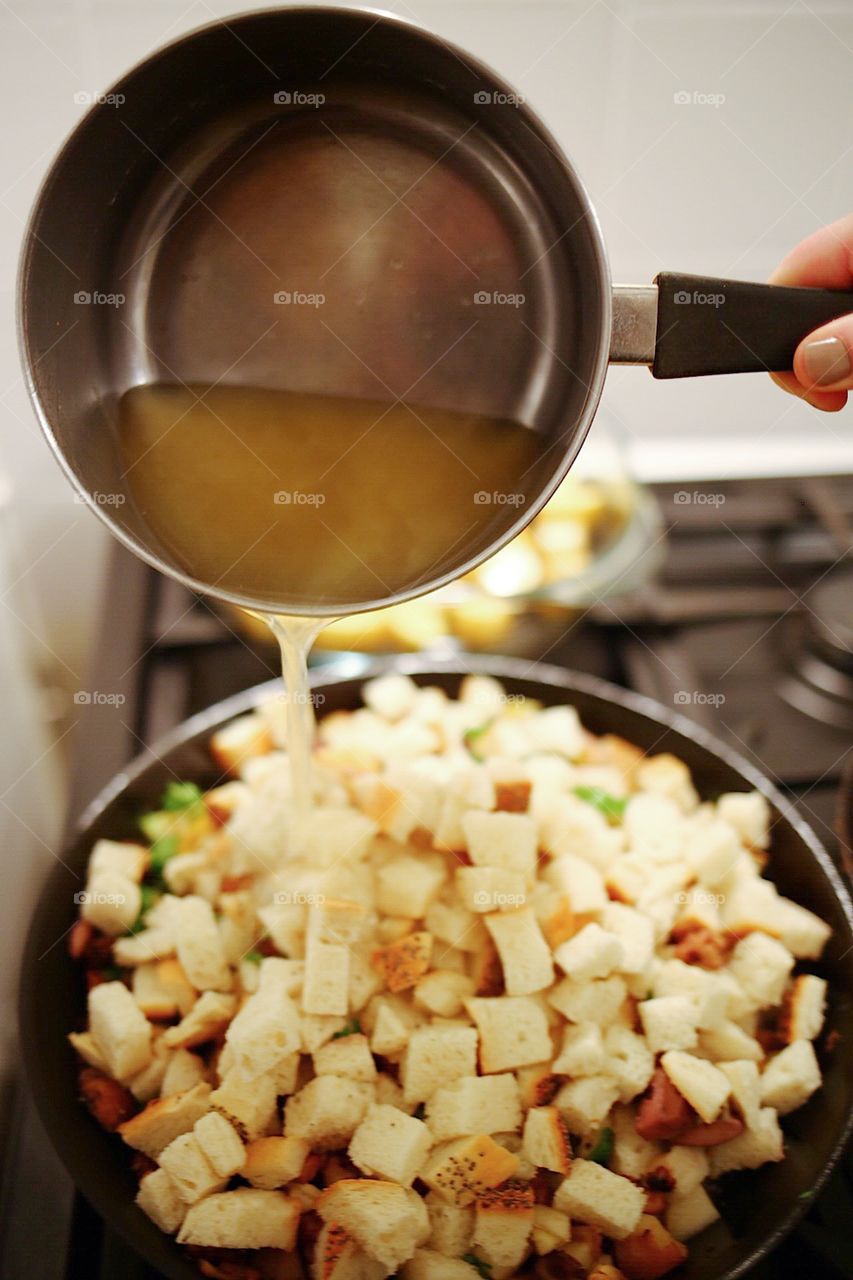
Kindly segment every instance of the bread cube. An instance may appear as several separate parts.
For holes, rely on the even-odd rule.
[[[330,1075],[321,1075],[312,1079],[285,1103],[284,1136],[303,1138],[316,1150],[333,1150],[346,1145],[365,1115],[374,1094],[370,1085]]]
[[[401,719],[413,710],[419,688],[410,677],[401,673],[390,672],[366,682],[362,688],[362,697],[366,706],[387,721],[394,722]]]
[[[548,1003],[570,1021],[577,1022],[593,1021],[604,1027],[615,1021],[627,996],[627,988],[623,978],[615,976],[607,979],[579,982],[567,976],[547,994]]]
[[[659,1179],[669,1177],[674,1185],[674,1192],[680,1196],[686,1196],[703,1183],[709,1172],[709,1162],[706,1150],[701,1147],[674,1145],[667,1152],[657,1155],[650,1161],[647,1171],[649,1175]]]
[[[430,1249],[418,1249],[410,1260],[403,1264],[398,1274],[401,1280],[476,1280],[481,1273],[460,1257],[449,1257]]]
[[[637,1134],[635,1127],[636,1111],[634,1107],[618,1105],[614,1107],[608,1122],[614,1133],[614,1146],[609,1168],[614,1172],[639,1181],[657,1157],[663,1154],[662,1144],[648,1141]]]
[[[428,1214],[421,1197],[411,1190],[389,1181],[343,1179],[324,1190],[317,1203],[317,1210],[325,1222],[333,1222],[342,1226],[369,1256],[393,1271],[410,1258],[430,1233]]]
[[[741,1116],[747,1128],[754,1128],[758,1122],[761,1105],[761,1079],[757,1063],[752,1060],[738,1060],[718,1063],[719,1068],[728,1078],[731,1088],[731,1102],[734,1111]]]
[[[731,1091],[731,1086],[727,1076],[711,1063],[684,1052],[668,1051],[662,1055],[660,1062],[671,1082],[705,1122],[709,1123],[717,1118]]]
[[[368,913],[367,907],[361,902],[343,898],[323,896],[322,901],[311,904],[308,911],[307,935],[320,943],[351,946],[359,941],[365,929]]]
[[[228,1180],[218,1174],[207,1159],[194,1133],[185,1133],[175,1138],[159,1155],[160,1166],[170,1175],[178,1195],[190,1206],[204,1196],[222,1189]]]
[[[606,1028],[604,1041],[607,1064],[606,1070],[615,1080],[619,1088],[620,1102],[627,1103],[645,1090],[652,1078],[655,1063],[654,1056],[643,1037],[634,1033],[629,1027],[615,1023]]]
[[[445,1086],[460,1078],[476,1075],[477,1033],[473,1028],[453,1026],[423,1026],[412,1031],[401,1061],[400,1078],[407,1103],[427,1101],[439,1087]]]
[[[384,1280],[387,1274],[387,1268],[367,1255],[339,1224],[329,1222],[322,1224],[314,1249],[314,1259],[313,1274],[325,1280]],[[304,1273],[300,1271],[298,1275],[302,1279]]]
[[[625,810],[623,822],[626,843],[629,851],[646,861],[658,863],[673,862],[681,857],[685,828],[683,813],[675,802],[664,795],[647,792],[638,792],[631,796]]]
[[[497,911],[515,911],[527,902],[526,882],[521,873],[503,868],[464,866],[457,870],[456,882],[459,899],[465,910],[476,915],[483,915]]]
[[[278,1192],[242,1187],[237,1189],[208,1196],[192,1206],[188,1212],[178,1235],[178,1242],[219,1248],[246,1249],[272,1248],[288,1251],[294,1250],[301,1207],[299,1202]]]
[[[201,1083],[189,1091],[149,1102],[142,1111],[118,1127],[117,1131],[126,1143],[133,1148],[156,1160],[163,1149],[178,1136],[191,1130],[197,1121],[210,1107],[211,1090],[209,1084]]]
[[[291,824],[291,852],[313,868],[330,868],[345,863],[355,862],[367,856],[372,842],[377,833],[377,824],[368,817],[350,808],[328,806],[316,808],[301,822]]]
[[[377,1176],[409,1187],[422,1167],[433,1141],[433,1135],[427,1125],[393,1106],[385,1105],[372,1105],[354,1133],[348,1149],[348,1154],[353,1163],[367,1176]]]
[[[827,985],[824,980],[812,974],[803,974],[795,977],[784,998],[781,1022],[788,1042],[799,1040],[815,1040],[822,1030],[825,1016]]]
[[[799,1040],[791,1043],[769,1060],[761,1077],[761,1100],[764,1105],[773,1108],[780,1115],[785,1115],[803,1105],[821,1085],[822,1077],[812,1042],[808,1040]]]
[[[794,957],[782,943],[760,932],[755,932],[737,942],[729,962],[729,970],[746,993],[761,1006],[774,1006],[780,1003],[794,963]]]
[[[429,968],[433,944],[432,936],[425,931],[417,931],[405,935],[373,954],[373,964],[390,992],[397,993],[413,988]]]
[[[693,1238],[719,1219],[719,1213],[703,1186],[699,1185],[686,1194],[676,1193],[669,1198],[665,1219],[666,1227],[677,1240],[684,1242]]]
[[[176,950],[178,959],[190,983],[198,990],[229,991],[232,985],[232,977],[226,960],[222,941],[210,903],[196,895],[188,895],[178,900],[176,908]]]
[[[189,1048],[206,1043],[218,1037],[231,1022],[238,1004],[234,995],[206,990],[179,1023],[166,1029],[162,1038],[169,1048]]]
[[[767,930],[780,938],[782,942],[797,959],[815,960],[820,958],[826,943],[831,935],[831,926],[817,915],[801,905],[780,896],[775,904],[776,908],[773,917],[773,928]]]
[[[601,1026],[593,1022],[583,1022],[575,1025],[569,1024],[564,1029],[562,1046],[553,1064],[552,1070],[555,1074],[576,1077],[600,1074],[607,1070],[607,1063]]]
[[[413,919],[423,919],[431,902],[435,900],[448,876],[446,861],[440,854],[422,851],[416,854],[405,852],[397,855],[378,869],[376,879],[376,907],[383,914]]]
[[[619,1086],[612,1076],[603,1074],[567,1081],[555,1096],[554,1104],[562,1114],[571,1132],[585,1135],[599,1128],[607,1118],[613,1106],[619,1098],[620,1092]]]
[[[139,883],[117,870],[106,868],[96,872],[90,871],[86,889],[77,899],[80,903],[80,916],[102,932],[113,937],[127,932],[135,922],[140,912],[142,898]]]
[[[761,1108],[757,1121],[736,1137],[724,1143],[709,1148],[710,1173],[713,1178],[735,1169],[755,1169],[768,1162],[778,1162],[784,1158],[784,1142],[776,1111],[770,1107]]]
[[[349,949],[344,945],[322,943],[310,938],[306,950],[304,978],[302,992],[302,1009],[304,1013],[342,1016],[348,1012]]]
[[[453,898],[452,902],[443,901],[433,902],[428,909],[424,921],[426,927],[436,939],[451,948],[467,953],[476,953],[481,949],[487,936],[485,928],[478,916],[488,910],[488,906],[484,905],[481,912],[475,914]],[[525,890],[522,883],[517,879],[516,884],[522,894]],[[461,890],[461,883],[457,878],[456,885]],[[479,872],[483,869],[475,869]]]
[[[277,1085],[270,1075],[264,1075],[248,1082],[238,1071],[232,1071],[223,1077],[221,1084],[210,1096],[210,1104],[213,1109],[220,1112],[235,1128],[243,1140],[248,1142],[269,1132],[277,1117]]]
[[[527,1113],[524,1125],[522,1144],[522,1154],[532,1165],[563,1174],[568,1173],[572,1160],[571,1142],[567,1125],[557,1106],[531,1107]]]
[[[217,1112],[211,1111],[202,1116],[195,1124],[192,1132],[201,1151],[213,1170],[219,1177],[228,1179],[242,1169],[245,1159],[245,1148],[235,1129],[226,1118]]]
[[[558,794],[551,797],[545,806],[536,806],[541,809],[540,836],[542,846],[554,859],[569,856],[581,858],[602,872],[606,871],[621,849],[623,842],[622,832],[610,825],[604,816],[588,803],[573,794]]]
[[[553,1206],[571,1218],[598,1228],[613,1239],[622,1240],[635,1229],[643,1213],[645,1202],[645,1192],[627,1179],[594,1162],[578,1159],[573,1162],[571,1170],[554,1195]]]
[[[249,997],[237,1013],[228,1028],[225,1039],[233,1051],[235,1064],[246,1079],[251,1080],[269,1071],[284,1058],[300,1050],[301,1034],[299,1011],[290,996],[281,988],[262,984],[258,992]]]
[[[534,1222],[534,1198],[532,1188],[518,1183],[505,1187],[486,1190],[476,1199],[473,1244],[477,1253],[491,1267],[518,1267],[525,1258]]]
[[[528,907],[511,912],[487,914],[484,920],[500,957],[507,993],[512,996],[528,995],[550,986],[554,979],[554,969],[549,948],[544,938],[533,910]]]
[[[606,977],[621,966],[624,954],[623,947],[616,935],[608,932],[595,923],[590,923],[556,949],[555,959],[565,973],[576,981],[582,982]]]
[[[767,849],[769,842],[770,809],[766,798],[759,792],[754,790],[746,793],[726,793],[720,796],[716,806],[718,814],[736,830],[742,842],[754,849]]]
[[[636,785],[639,790],[663,796],[673,801],[681,811],[687,813],[695,809],[698,803],[698,797],[692,782],[689,768],[681,759],[669,753],[660,753],[654,756],[642,758],[638,763],[634,775]]]
[[[522,1117],[518,1085],[513,1074],[486,1076],[465,1076],[435,1091],[426,1106],[426,1120],[435,1141],[439,1142],[465,1135],[516,1131],[520,1127]]]
[[[707,1029],[720,1024],[724,1020],[729,1004],[730,990],[722,976],[695,965],[689,965],[677,959],[671,959],[662,963],[656,970],[653,983],[653,993],[655,997],[679,995],[691,998],[696,1004],[696,1024],[699,1029]]]
[[[433,1191],[444,1200],[462,1206],[470,1205],[486,1190],[511,1178],[519,1168],[519,1157],[499,1145],[488,1134],[462,1137],[435,1147],[419,1177]]]
[[[500,1073],[550,1059],[553,1049],[546,1016],[541,1005],[531,997],[474,997],[465,1002],[466,1010],[476,1025],[480,1036],[479,1059],[480,1071],[484,1074]]]
[[[719,1027],[701,1032],[699,1038],[700,1053],[715,1061],[730,1061],[742,1059],[761,1061],[765,1054],[759,1041],[751,1036],[736,1023],[726,1019]]]
[[[244,1163],[241,1173],[254,1187],[267,1190],[279,1189],[298,1179],[311,1152],[311,1145],[304,1139],[292,1136],[277,1136],[273,1135],[254,1139],[244,1150]]]
[[[531,1238],[536,1255],[542,1256],[553,1251],[571,1239],[571,1222],[567,1215],[546,1205],[536,1204],[534,1211],[534,1223]]]
[[[144,846],[134,842],[99,839],[94,843],[89,857],[88,872],[90,877],[105,872],[118,873],[137,883],[141,881],[148,864],[149,856],[148,850]]]
[[[526,814],[505,812],[488,812],[478,809],[472,809],[460,819],[471,864],[475,866],[498,868],[519,873],[526,881],[535,875],[537,862],[537,830],[533,819]]]
[[[125,1081],[148,1065],[152,1055],[151,1041],[152,1033],[151,1025],[127,988],[121,981],[99,983],[89,991],[87,1001],[90,1033],[98,1049],[107,1063],[109,1074],[118,1081]]]
[[[600,915],[600,922],[604,930],[618,938],[622,946],[622,956],[619,966],[619,971],[627,974],[640,974],[645,972],[653,956],[655,939],[653,926],[650,920],[641,912],[623,903],[614,901],[606,904]]]
[[[638,1013],[649,1048],[655,1054],[670,1050],[686,1050],[694,1048],[698,1042],[697,1018],[698,1012],[696,1002],[688,996],[674,995],[654,998],[642,1001],[638,1006]]]
[[[175,1234],[181,1226],[187,1211],[187,1205],[180,1195],[173,1180],[165,1169],[158,1168],[142,1177],[136,1199],[136,1203],[161,1231],[171,1235]]]
[[[544,868],[542,875],[546,882],[567,895],[572,909],[578,915],[599,912],[607,905],[608,897],[602,873],[583,858],[567,854],[556,858]]]
[[[462,1009],[464,1000],[474,995],[474,982],[466,973],[444,968],[431,971],[419,980],[414,990],[415,1003],[422,1006],[430,1013],[445,1017],[456,1017]],[[440,957],[442,963],[446,964],[448,958],[446,954]]]

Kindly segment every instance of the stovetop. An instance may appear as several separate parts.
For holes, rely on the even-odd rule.
[[[596,674],[646,694],[702,724],[746,756],[791,797],[832,853],[836,853],[835,815],[839,778],[853,738],[853,476],[656,486],[654,490],[668,532],[664,565],[654,584],[628,597],[601,601],[555,638],[551,631],[531,656]],[[187,716],[238,690],[278,675],[273,652],[249,645],[213,610],[115,545],[102,640],[93,664],[92,687],[123,695],[120,714],[109,704],[84,707],[77,730],[75,813],[126,760]],[[14,1104],[17,1132],[3,1163],[0,1274],[36,1280],[156,1280],[155,1274],[126,1248],[75,1193],[42,1132],[22,1082],[18,1082]],[[797,1231],[753,1273],[757,1280],[853,1280],[853,1161],[848,1157]]]

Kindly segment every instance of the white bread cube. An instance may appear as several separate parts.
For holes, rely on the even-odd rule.
[[[353,1163],[367,1176],[377,1176],[409,1187],[420,1170],[433,1143],[433,1135],[427,1125],[393,1106],[372,1105],[350,1140],[348,1154]]]
[[[339,1223],[367,1254],[393,1271],[410,1258],[418,1247],[425,1242],[429,1232],[428,1214],[421,1197],[411,1190],[389,1181],[343,1179],[324,1190],[317,1203],[317,1210],[324,1221]]]
[[[571,1222],[567,1215],[546,1205],[536,1204],[534,1211],[534,1223],[531,1238],[536,1255],[542,1256],[553,1251],[569,1241],[571,1237]]]
[[[329,1222],[322,1225],[315,1245],[312,1274],[318,1280],[384,1280],[387,1274],[387,1268],[366,1254],[339,1224]],[[302,1280],[305,1274],[301,1270],[293,1276]]]
[[[216,1172],[207,1159],[194,1133],[185,1133],[175,1138],[159,1155],[160,1166],[168,1172],[180,1197],[190,1206],[207,1194],[221,1190],[228,1180]]]
[[[288,1251],[294,1249],[301,1208],[298,1200],[289,1198],[280,1192],[241,1187],[237,1189],[208,1196],[190,1208],[178,1235],[178,1242],[219,1248],[248,1249],[272,1248]]]
[[[764,1058],[764,1052],[759,1041],[745,1031],[735,1021],[725,1020],[720,1026],[700,1033],[699,1040],[700,1053],[715,1061],[730,1061],[745,1059],[759,1062]]]
[[[778,1162],[784,1158],[784,1142],[776,1111],[766,1106],[760,1112],[755,1124],[727,1142],[709,1148],[710,1171],[712,1178],[736,1169],[755,1169],[768,1162]]]
[[[524,1125],[522,1144],[522,1154],[532,1165],[566,1175],[572,1163],[572,1151],[569,1133],[566,1123],[556,1106],[532,1107],[527,1113]]]
[[[152,1033],[151,1025],[125,985],[117,980],[98,984],[89,991],[87,1000],[90,1034],[108,1066],[109,1074],[119,1081],[125,1081],[148,1065],[152,1055],[151,1041]]]
[[[475,1222],[473,1244],[477,1254],[491,1267],[517,1268],[526,1256],[533,1226],[535,1209],[532,1189],[519,1183],[503,1188],[497,1188],[484,1192],[475,1202]]]
[[[519,873],[527,880],[535,875],[537,862],[537,830],[533,819],[526,814],[505,812],[488,812],[478,809],[472,809],[462,817],[461,823],[472,865],[499,868]]]
[[[684,1243],[699,1234],[720,1218],[719,1213],[703,1186],[699,1185],[686,1194],[676,1193],[670,1196],[665,1216],[665,1225],[674,1238]]]
[[[709,1172],[709,1160],[705,1148],[674,1145],[669,1151],[655,1156],[648,1165],[647,1173],[659,1176],[668,1176],[674,1183],[674,1192],[680,1196],[686,1196],[703,1183]]]
[[[595,1022],[584,1022],[576,1024],[569,1024],[564,1028],[562,1045],[558,1054],[554,1061],[552,1069],[555,1074],[576,1077],[601,1074],[607,1070],[607,1061],[601,1027]]]
[[[550,795],[546,803],[540,804],[536,797],[536,807],[540,814],[540,837],[543,848],[555,859],[565,856],[578,857],[591,864],[601,872],[605,872],[623,847],[623,838],[620,830],[610,825],[604,816],[588,803],[573,794]]]
[[[349,949],[343,945],[322,943],[310,938],[306,950],[304,979],[302,993],[302,1011],[309,1014],[336,1015],[341,1016],[347,1014],[349,1001]]]
[[[614,1133],[614,1145],[610,1165],[612,1171],[639,1181],[655,1159],[664,1153],[661,1144],[648,1141],[637,1134],[635,1127],[635,1108],[618,1104],[613,1110],[608,1122]]]
[[[600,912],[609,901],[602,873],[588,862],[578,856],[566,854],[557,858],[545,866],[542,874],[546,882],[567,895],[572,909],[577,915]]]
[[[606,977],[621,967],[624,955],[622,944],[617,936],[608,932],[595,922],[585,926],[569,940],[561,944],[554,953],[556,961],[568,976],[580,982]]]
[[[767,930],[778,936],[782,942],[797,959],[815,960],[819,958],[831,934],[831,927],[817,915],[801,905],[783,897],[778,897],[776,904],[776,909],[773,915],[773,928]]]
[[[236,1129],[244,1141],[250,1141],[269,1132],[277,1117],[277,1083],[267,1074],[248,1082],[238,1071],[232,1071],[223,1077],[221,1085],[210,1094],[210,1106],[224,1116]]]
[[[489,1188],[496,1186],[515,1175],[519,1167],[519,1157],[496,1143],[488,1134],[462,1137],[434,1148],[420,1176],[429,1188],[446,1201],[461,1206],[470,1205]]]
[[[178,959],[192,985],[199,990],[229,991],[233,982],[226,959],[222,941],[210,903],[195,894],[179,899],[175,909],[176,919],[176,950]]]
[[[662,1055],[660,1062],[671,1082],[705,1122],[709,1123],[717,1118],[731,1091],[731,1086],[727,1076],[711,1063],[684,1052],[670,1051]]]
[[[694,1000],[697,1006],[696,1023],[699,1029],[712,1028],[725,1018],[729,1005],[730,991],[726,983],[718,973],[708,971],[699,966],[687,964],[677,959],[668,959],[656,968],[652,985],[654,997],[677,995],[687,996]]]
[[[170,926],[151,926],[143,929],[135,934],[116,937],[113,944],[113,957],[116,964],[127,967],[133,967],[140,964],[146,964],[156,960],[161,960],[174,955],[176,943],[174,931]],[[152,916],[148,913],[147,920]]]
[[[783,1009],[783,1024],[788,1041],[803,1040],[814,1040],[821,1032],[825,1016],[827,985],[824,980],[812,974],[803,974],[795,977],[789,989],[785,994]]]
[[[479,915],[500,911],[514,911],[525,905],[527,898],[526,882],[521,873],[505,868],[465,866],[458,868],[456,882],[459,900],[465,911]],[[457,939],[456,945],[462,945]]]
[[[570,1021],[577,1022],[593,1021],[604,1027],[615,1021],[627,996],[627,988],[623,978],[615,976],[606,979],[580,983],[567,976],[546,994],[548,1003]]]
[[[622,1024],[614,1023],[607,1028],[605,1034],[606,1071],[615,1079],[619,1089],[620,1102],[627,1103],[644,1091],[650,1082],[654,1071],[655,1058],[644,1038]]]
[[[551,1057],[553,1049],[546,1016],[542,1006],[530,997],[506,997],[476,997],[465,1001],[466,1010],[476,1025],[480,1037],[479,1058],[480,1071],[484,1074],[499,1073],[545,1061]]]
[[[698,797],[692,782],[689,768],[681,759],[669,753],[660,753],[654,756],[642,758],[638,763],[634,775],[635,784],[639,790],[667,797],[678,805],[682,812],[689,812],[695,809],[698,803]]]
[[[323,896],[322,901],[309,905],[307,931],[308,936],[322,943],[350,946],[358,942],[362,936],[367,922],[368,910],[362,902],[342,898]]]
[[[106,1074],[109,1074],[109,1064],[104,1054],[98,1047],[90,1032],[72,1032],[68,1034],[68,1040],[72,1047],[87,1064]]]
[[[245,1161],[245,1148],[242,1141],[229,1121],[218,1112],[212,1111],[202,1116],[196,1123],[193,1129],[193,1134],[202,1152],[216,1174],[222,1178],[229,1178],[241,1170]]]
[[[577,710],[570,706],[554,706],[545,708],[524,720],[527,733],[528,750],[540,752],[553,752],[570,760],[578,760],[585,750],[586,738]]]
[[[178,1136],[191,1130],[197,1121],[210,1107],[211,1090],[208,1084],[202,1083],[187,1092],[151,1101],[141,1112],[119,1126],[118,1132],[128,1145],[153,1159],[157,1159],[163,1149]]]
[[[600,923],[605,930],[618,938],[622,945],[623,954],[619,967],[620,972],[628,974],[641,974],[645,972],[653,956],[655,939],[652,922],[641,912],[623,903],[614,901],[607,903],[600,915]]]
[[[225,772],[236,776],[248,760],[272,751],[274,744],[269,728],[262,717],[256,711],[237,718],[214,734],[210,741],[210,749],[217,762]]]
[[[398,1273],[400,1280],[478,1280],[480,1273],[472,1266],[460,1257],[449,1257],[430,1249],[418,1249],[410,1260],[403,1264]]]
[[[354,862],[366,857],[377,831],[377,824],[365,815],[350,808],[328,806],[314,809],[302,822],[293,823],[291,833],[291,851],[313,868],[330,868],[342,863]]]
[[[685,823],[683,814],[676,803],[664,795],[645,792],[638,792],[630,797],[624,813],[623,826],[628,851],[648,862],[659,863],[672,862],[680,858],[684,839]]]
[[[142,845],[132,842],[116,841],[101,839],[96,841],[89,856],[88,869],[89,877],[108,871],[118,873],[137,883],[141,881],[149,860],[148,850]]]
[[[746,793],[726,793],[720,796],[716,806],[719,816],[734,827],[743,842],[751,848],[764,849],[768,847],[769,839],[770,807],[766,799],[760,792],[754,790]]]
[[[769,1060],[761,1077],[761,1099],[763,1104],[774,1109],[780,1115],[785,1115],[803,1105],[820,1086],[822,1078],[812,1042],[808,1040],[799,1040],[791,1043]]]
[[[301,1047],[302,1052],[312,1054],[328,1042],[339,1032],[345,1029],[347,1021],[343,1016],[308,1014],[303,1013],[300,1018],[300,1025]]]
[[[443,968],[433,970],[421,978],[414,989],[415,1002],[430,1013],[445,1017],[456,1017],[462,1009],[464,1000],[474,995],[474,981],[464,972]],[[447,954],[441,956],[441,963],[447,964]]]
[[[578,1159],[573,1162],[570,1172],[554,1194],[553,1206],[573,1219],[598,1228],[614,1239],[620,1240],[631,1234],[643,1213],[646,1193],[627,1179],[594,1162]]]
[[[719,1069],[728,1077],[731,1087],[731,1101],[733,1110],[741,1116],[747,1128],[754,1128],[758,1122],[761,1105],[761,1078],[757,1063],[752,1060],[738,1060],[719,1063]]]
[[[481,911],[475,914],[466,908],[455,899],[450,902],[444,900],[432,903],[428,909],[424,921],[426,927],[436,939],[451,948],[460,950],[466,953],[477,953],[483,945],[486,934],[485,928],[478,916],[488,910],[488,906],[484,905]],[[519,877],[514,882],[520,893],[524,893],[524,887]],[[461,888],[461,883],[457,876],[456,885]],[[482,869],[476,869],[479,873]]]
[[[226,1042],[233,1051],[235,1064],[247,1079],[254,1079],[272,1069],[284,1058],[298,1051],[301,1046],[301,1036],[299,1012],[291,997],[282,988],[271,988],[269,983],[267,989],[261,988],[245,1002],[230,1024],[226,1033]]]
[[[699,881],[704,885],[715,887],[725,880],[743,851],[739,834],[732,825],[721,818],[715,818],[710,821],[694,826],[685,842],[685,852],[689,863]]]
[[[671,1050],[686,1050],[694,1048],[698,1042],[697,1020],[699,1013],[696,1002],[687,995],[671,995],[644,1000],[638,1004],[638,1013],[649,1048],[655,1054]]]
[[[522,1118],[518,1084],[512,1074],[485,1076],[466,1076],[447,1086],[438,1088],[427,1103],[425,1118],[435,1141],[439,1142],[466,1135],[516,1131],[520,1127]]]
[[[448,876],[447,864],[440,854],[421,851],[416,854],[405,852],[395,856],[378,869],[376,877],[376,907],[382,914],[422,920],[430,905],[437,897]]]
[[[179,1194],[175,1184],[165,1169],[158,1168],[142,1177],[136,1199],[136,1203],[161,1231],[167,1234],[175,1234],[181,1226],[187,1211],[187,1205]]]
[[[350,1034],[338,1038],[334,1038],[316,1050],[313,1057],[315,1075],[335,1075],[369,1084],[375,1080],[377,1072],[366,1035],[360,1034]]]
[[[384,1056],[391,1056],[403,1050],[407,1043],[413,1024],[397,1006],[391,1003],[394,997],[383,998],[377,1003],[370,1040],[370,1046],[372,1053]]]
[[[745,992],[761,1006],[774,1006],[780,1003],[794,963],[794,958],[788,949],[779,941],[761,932],[754,932],[739,941],[734,948],[729,963],[729,970]]]
[[[286,1101],[284,1132],[286,1136],[303,1138],[317,1150],[332,1150],[346,1145],[361,1122],[373,1097],[373,1091],[370,1085],[344,1079],[338,1076],[327,1075],[314,1077],[297,1093]]]
[[[163,1039],[167,1046],[174,1049],[189,1048],[203,1044],[217,1037],[229,1024],[235,1013],[237,1002],[235,996],[220,992],[205,991],[178,1024],[171,1026],[164,1032]]]
[[[560,1110],[571,1132],[586,1135],[602,1126],[620,1095],[620,1087],[611,1075],[598,1075],[571,1080],[562,1086],[554,1099],[554,1105]]]
[[[108,936],[116,936],[125,933],[133,926],[140,912],[142,897],[139,885],[128,876],[117,870],[106,868],[101,871],[90,873],[85,891],[76,897],[80,904],[80,916]]]
[[[470,1250],[474,1223],[474,1211],[471,1205],[460,1205],[448,1200],[431,1190],[425,1198],[430,1224],[430,1235],[427,1243],[432,1250],[449,1257],[459,1257]]]
[[[310,1143],[304,1139],[292,1136],[271,1135],[255,1139],[245,1148],[242,1175],[255,1187],[267,1190],[275,1190],[298,1179],[311,1151]]]
[[[511,996],[523,996],[542,990],[554,982],[554,969],[549,949],[532,908],[528,907],[511,912],[488,914],[485,918],[486,926],[494,942],[501,960],[507,993]]]
[[[156,1020],[170,1020],[178,1013],[182,1018],[191,1010],[197,999],[197,993],[188,980],[179,963],[173,959],[162,959],[149,964],[141,964],[135,967],[132,978],[132,991],[135,999],[148,1018]]]
[[[164,1044],[162,1036],[156,1036],[152,1041],[152,1057],[147,1066],[128,1079],[127,1086],[138,1101],[146,1103],[162,1093],[162,1087],[170,1054],[168,1047]]]
[[[401,1061],[400,1078],[406,1103],[426,1102],[438,1088],[462,1077],[476,1075],[477,1033],[473,1028],[462,1026],[424,1026],[412,1031]]]
[[[390,672],[365,683],[362,689],[362,697],[366,706],[387,721],[394,722],[409,714],[414,708],[418,690],[417,686],[411,678],[401,673]]]

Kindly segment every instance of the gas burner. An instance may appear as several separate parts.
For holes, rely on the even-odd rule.
[[[853,730],[853,567],[846,564],[825,577],[809,595],[802,642],[794,658],[793,668],[782,681],[779,692],[789,704],[822,723]]]

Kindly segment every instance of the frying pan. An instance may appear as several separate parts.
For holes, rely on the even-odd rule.
[[[20,281],[20,325],[24,365],[36,410],[60,464],[100,517],[134,551],[191,587],[248,608],[336,616],[341,599],[256,599],[249,590],[199,581],[133,503],[113,431],[119,397],[143,383],[243,385],[450,409],[515,420],[538,435],[536,458],[507,494],[491,495],[471,476],[477,521],[400,599],[439,586],[470,570],[528,523],[554,491],[582,445],[597,407],[609,362],[647,364],[657,378],[789,368],[800,338],[834,316],[853,311],[853,294],[662,273],[653,284],[613,287],[599,221],[579,174],[523,96],[470,54],[404,20],[370,10],[295,7],[244,13],[199,29],[156,51],[100,96],[56,157],[37,198],[24,242]],[[392,602],[348,599],[348,613]],[[322,517],[336,524],[331,502]]]
[[[509,691],[539,699],[546,704],[569,703],[576,706],[585,725],[595,733],[619,733],[650,752],[671,751],[687,763],[704,798],[727,791],[757,788],[767,797],[773,812],[771,873],[781,891],[821,915],[834,929],[823,960],[813,968],[830,981],[827,1025],[840,1033],[836,1049],[823,1055],[824,1084],[807,1105],[784,1119],[787,1159],[757,1171],[732,1174],[723,1179],[718,1203],[724,1218],[691,1243],[689,1263],[677,1274],[680,1280],[733,1280],[773,1249],[801,1217],[840,1156],[853,1122],[853,904],[831,858],[791,805],[752,765],[699,727],[653,701],[590,676],[505,658],[482,658],[477,669],[503,680]],[[95,839],[137,837],[136,815],[156,804],[166,783],[176,776],[210,786],[218,776],[206,746],[213,731],[280,690],[275,680],[241,693],[190,719],[112,780],[83,814],[37,905],[23,958],[19,1021],[25,1066],[43,1122],[69,1172],[95,1209],[146,1259],[171,1280],[199,1280],[173,1241],[158,1231],[132,1203],[136,1185],[121,1140],[102,1131],[78,1102],[75,1062],[65,1035],[80,1026],[86,1009],[82,975],[65,954],[64,937],[77,915],[72,895],[81,885],[89,852]],[[420,684],[435,684],[454,695],[468,668],[455,660],[425,664],[416,658],[372,663],[358,679],[321,675],[313,685],[324,693],[323,714],[359,705],[362,680],[391,669],[407,672]]]

